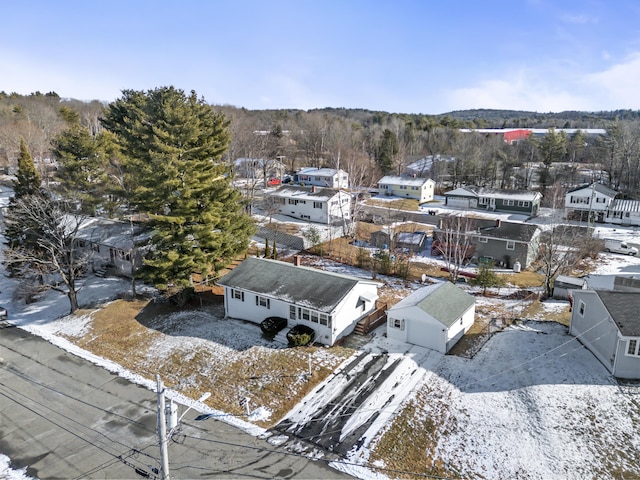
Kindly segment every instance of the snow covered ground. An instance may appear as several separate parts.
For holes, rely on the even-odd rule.
[[[368,355],[384,355],[383,370],[393,364],[392,374],[382,379],[364,400],[351,410],[334,412],[336,418],[349,413],[345,421],[340,422],[338,440],[351,437],[353,446],[345,455],[346,462],[336,462],[333,467],[360,478],[386,478],[384,471],[367,466],[377,446],[398,415],[407,415],[402,408],[423,392],[427,399],[417,411],[417,422],[436,412],[429,409],[436,404],[445,405],[448,417],[446,428],[438,431],[436,449],[429,455],[439,458],[460,476],[468,478],[509,479],[546,479],[621,478],[616,472],[639,475],[640,439],[637,428],[640,424],[639,389],[618,386],[598,361],[572,337],[568,336],[566,327],[555,323],[536,321],[514,326],[494,336],[473,359],[447,356],[386,339],[383,327],[360,349]],[[23,328],[153,390],[155,381],[139,377],[112,363],[79,349],[60,336],[60,332],[81,332],[85,325],[82,319],[67,317],[68,303],[65,297],[53,292],[37,303],[26,306],[12,300],[13,281],[0,276],[0,304],[9,308],[11,321]],[[308,396],[285,417],[291,434],[308,424],[341,394],[340,384],[345,385],[339,371]],[[97,305],[130,288],[127,282],[111,278],[89,278],[80,293],[80,303]],[[640,259],[604,253],[596,269],[597,275],[640,274]],[[172,337],[172,342],[182,342],[185,349],[194,341],[217,343],[222,349],[224,340],[203,339],[204,335],[186,331]],[[255,435],[271,435],[273,445],[284,442],[288,434],[270,434],[250,423],[234,419],[233,423]],[[10,470],[5,457],[0,456],[0,478],[24,479],[23,473]],[[216,413],[206,407],[172,393],[176,399],[205,413]],[[567,306],[564,302],[551,301],[544,305],[550,311]],[[635,232],[617,228],[614,233],[634,238]],[[8,198],[6,192],[0,191],[0,203]],[[378,461],[376,467],[390,466]],[[344,269],[351,274],[356,270]]]

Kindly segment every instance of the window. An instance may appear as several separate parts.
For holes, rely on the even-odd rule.
[[[581,299],[579,302],[579,312],[581,316],[585,316],[584,315],[586,309],[586,305]]]
[[[301,314],[300,316],[302,320],[310,321],[310,311],[307,309],[301,309]]]
[[[288,199],[288,204],[292,205],[296,205],[298,204],[298,200],[294,199]]]
[[[506,245],[506,249],[509,250],[515,250],[515,242],[513,241],[507,241]]]
[[[239,300],[244,301],[244,292],[234,289],[231,290],[232,294],[232,298],[235,299]]]
[[[267,298],[259,296],[256,296],[256,305],[267,308],[268,310],[270,307],[270,300]]]
[[[596,203],[605,203],[606,201],[606,199],[601,197],[597,197],[596,199]]]
[[[400,190],[406,190],[407,188],[407,186],[405,185],[400,185]]]
[[[478,237],[478,242],[481,243],[488,243],[488,238],[486,237]]]
[[[420,188],[416,186],[412,186],[411,189],[413,190],[417,190]]]
[[[505,199],[507,200],[503,200],[503,205],[506,206],[513,206],[515,205],[515,201],[512,199]]]
[[[318,312],[311,311],[311,321],[314,323],[318,323],[319,321],[319,316]]]
[[[313,207],[318,209],[322,209],[322,202],[315,202],[314,200],[313,205]]]
[[[319,321],[320,325],[329,326],[330,326],[329,318],[328,315],[320,313],[319,317]]]
[[[627,342],[627,349],[626,354],[632,356],[640,356],[640,341],[637,339],[629,339]]]
[[[403,319],[391,319],[390,317],[389,322],[389,326],[392,328],[398,329],[399,330],[404,331],[404,329],[405,323]]]
[[[100,246],[97,244],[92,244],[92,246],[91,248],[94,252],[99,253],[100,253]]]
[[[571,196],[570,199],[570,203],[581,204],[589,204],[589,197],[581,197]]]
[[[289,315],[290,319],[295,320],[296,318],[296,307],[292,305],[290,305],[290,311]]]
[[[490,202],[489,198],[483,197],[482,196],[479,200],[479,204],[482,205],[488,205]]]
[[[529,207],[529,201],[518,201],[518,207]]]

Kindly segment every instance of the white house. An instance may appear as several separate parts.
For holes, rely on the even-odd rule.
[[[278,213],[311,222],[325,224],[339,224],[350,219],[351,210],[351,197],[347,192],[326,188],[294,186],[285,185],[267,196]]]
[[[245,320],[259,324],[268,317],[276,316],[287,319],[289,328],[301,323],[314,329],[316,333],[315,341],[327,345],[332,345],[342,337],[352,332],[358,322],[376,309],[378,283],[373,281],[274,260],[252,257],[247,259],[216,283],[224,287],[224,304],[226,317]]]
[[[446,354],[472,325],[474,321],[475,309],[475,298],[447,281],[420,288],[415,291],[392,307],[387,312],[387,334],[389,338],[432,349]]]
[[[618,291],[574,290],[570,292],[572,297],[572,313],[569,333],[577,338],[586,348],[590,350],[613,376],[626,379],[640,379],[640,317],[638,313],[640,309],[640,292]]]
[[[279,161],[273,159],[269,160],[253,158],[239,158],[234,161],[234,168],[238,176],[241,177],[251,179],[256,179],[281,178],[286,170],[286,165]]]
[[[381,194],[415,199],[420,203],[424,203],[433,200],[434,194],[435,183],[432,179],[420,178],[416,178],[408,176],[385,176],[378,181],[378,188]]]
[[[294,175],[294,182],[306,185],[313,185],[321,187],[340,189],[347,189],[349,186],[349,177],[347,173],[341,169],[304,167]]]
[[[565,206],[568,216],[573,217],[581,217],[585,215],[593,214],[594,220],[601,222],[603,221],[617,194],[617,192],[599,183],[594,183],[579,187],[568,191],[565,195]]]
[[[634,200],[615,199],[611,204],[604,219],[605,222],[615,224],[635,226],[640,226],[640,201]]]

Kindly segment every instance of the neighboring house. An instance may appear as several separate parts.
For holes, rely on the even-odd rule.
[[[607,223],[635,226],[640,226],[640,201],[636,200],[632,200],[614,199],[607,211],[603,221]]]
[[[259,180],[265,178],[265,172],[267,179],[272,178],[282,178],[286,170],[286,166],[281,162],[277,160],[271,160],[247,158],[237,158],[234,163],[235,172],[240,177]]]
[[[273,260],[252,257],[245,260],[216,283],[224,287],[224,299],[225,317],[240,319],[259,324],[268,317],[276,316],[287,319],[289,328],[301,323],[314,329],[316,333],[315,342],[331,346],[342,337],[352,332],[357,322],[375,310],[379,283],[369,280]]]
[[[293,179],[295,183],[338,189],[347,189],[349,186],[349,178],[348,173],[340,169],[324,168],[317,168],[308,167],[300,169],[295,175]]]
[[[468,294],[450,282],[444,282],[420,288],[396,304],[387,311],[387,337],[393,339],[432,349],[442,353],[447,353],[472,325],[474,321],[475,309],[475,300],[473,296]]]
[[[581,289],[587,289],[587,281],[583,278],[579,278],[563,275],[559,275],[554,279],[553,290],[553,294],[552,296],[554,299],[569,300],[570,296],[569,292],[572,290]]]
[[[132,267],[137,268],[142,264],[142,249],[134,248],[134,243],[143,239],[145,235],[140,227],[133,223],[101,218],[90,218],[82,224],[77,235],[78,246],[83,250],[91,252],[91,261],[93,265],[93,269],[97,271],[104,270],[111,271],[117,275],[131,277]]]
[[[589,220],[589,215],[592,215],[594,221],[603,222],[617,194],[617,192],[599,183],[593,183],[589,185],[584,185],[568,191],[565,195],[565,208],[568,218],[579,218],[583,220]]]
[[[292,186],[287,185],[280,188],[267,196],[278,213],[311,222],[325,224],[339,224],[349,220],[351,209],[351,197],[347,192],[327,188]]]
[[[532,216],[537,216],[542,198],[542,194],[538,192],[522,190],[508,190],[492,189],[474,186],[463,186],[445,193],[445,205],[457,208],[463,208],[480,209],[501,212],[507,212]]]
[[[590,290],[576,290],[571,292],[573,298],[572,313],[569,333],[577,338],[585,347],[591,351],[612,375],[619,378],[640,380],[640,317],[638,313],[640,309],[640,293]]]
[[[386,249],[392,248],[399,249],[405,249],[412,253],[420,252],[426,248],[427,237],[427,233],[421,231],[419,232],[395,232],[391,233],[386,229],[383,230],[372,232],[369,243],[377,248]]]
[[[455,161],[455,157],[444,157],[438,154],[439,155],[417,156],[411,156],[407,158],[407,165],[405,170],[405,174],[411,176],[435,178],[433,174],[437,175],[439,170],[443,170],[446,168],[439,168],[440,164],[450,163]]]
[[[466,249],[465,256],[476,257],[478,261],[492,262],[497,266],[512,268],[517,261],[522,268],[528,268],[538,255],[541,239],[541,230],[537,225],[533,224],[484,219],[464,218],[454,221],[449,220],[450,217],[446,217],[441,220],[439,227],[433,231],[433,243],[432,254],[438,255],[438,248],[460,235],[470,239],[469,241],[455,240],[455,242]]]
[[[420,203],[428,202],[433,200],[434,194],[435,182],[430,179],[404,176],[385,176],[378,181],[378,188],[380,193],[389,196],[393,196],[416,199]]]
[[[475,254],[479,259],[484,258],[492,261],[497,265],[507,268],[513,268],[515,262],[519,262],[522,268],[526,268],[535,260],[539,251],[541,230],[537,225],[524,223],[508,222],[497,220],[493,226],[479,228],[471,233],[475,247]]]

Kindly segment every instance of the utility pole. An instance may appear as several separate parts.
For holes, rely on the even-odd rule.
[[[157,428],[160,445],[161,471],[161,480],[170,480],[167,441],[165,410],[164,386],[160,378],[160,374],[156,374],[157,386],[157,398],[158,420],[158,428]]]

